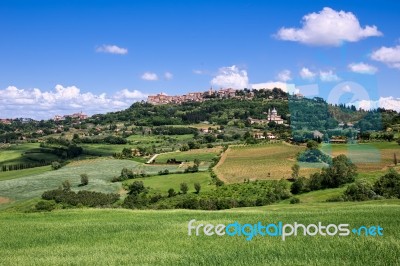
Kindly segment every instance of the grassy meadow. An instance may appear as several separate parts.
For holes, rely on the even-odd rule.
[[[199,149],[195,149],[187,151],[181,152],[180,151],[160,154],[156,159],[156,163],[166,163],[168,159],[172,159],[174,158],[178,161],[193,161],[197,159],[204,162],[211,162],[213,158],[217,157],[220,152],[222,151],[222,147],[218,146],[220,147],[209,148]]]
[[[400,253],[400,224],[398,218],[400,214],[400,200],[386,200],[358,203],[329,203],[305,205],[273,205],[264,207],[236,209],[224,211],[190,211],[186,210],[144,211],[97,209],[60,210],[49,213],[24,213],[4,212],[0,213],[0,228],[8,228],[0,231],[0,250],[1,264],[8,265],[121,265],[125,264],[138,265],[272,265],[398,265]],[[352,227],[379,225],[384,228],[384,236],[371,237],[351,235],[346,237],[301,236],[290,237],[283,241],[278,237],[264,237],[256,236],[252,241],[246,241],[244,236],[198,236],[188,236],[187,225],[191,219],[196,219],[198,223],[227,224],[237,221],[241,223],[274,222],[292,223],[297,222],[307,224],[316,223],[331,224],[348,223]]]
[[[180,191],[180,183],[186,182],[189,188],[188,193],[195,192],[194,187],[194,183],[200,183],[201,187],[201,191],[208,191],[213,189],[216,187],[211,182],[211,178],[209,172],[199,172],[195,173],[190,173],[174,174],[154,176],[145,178],[140,178],[129,180],[123,182],[124,186],[129,186],[132,182],[137,181],[143,181],[144,185],[151,188],[155,192],[163,194],[167,194],[168,189],[172,188],[176,191]]]

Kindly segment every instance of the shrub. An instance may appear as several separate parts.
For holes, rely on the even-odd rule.
[[[56,203],[53,201],[47,201],[41,200],[43,201],[39,201],[35,206],[36,210],[41,211],[51,211],[55,209],[56,207]]]
[[[184,182],[180,184],[180,189],[183,194],[186,194],[188,190],[188,187],[187,183]]]
[[[306,192],[307,188],[307,181],[305,177],[302,177],[298,178],[292,183],[291,188],[291,193],[294,194],[299,194],[305,192]]]
[[[89,181],[89,178],[87,174],[82,174],[80,175],[81,179],[81,185],[84,186],[88,185]]]
[[[201,187],[200,183],[196,182],[195,184],[194,182],[194,188],[196,192],[196,194],[200,194],[199,193],[201,189]]]
[[[61,168],[62,167],[61,163],[60,163],[56,161],[54,161],[54,163],[53,161],[51,165],[52,169],[53,170],[57,170]]]
[[[65,180],[62,184],[63,191],[70,191],[71,187],[71,185],[69,181],[70,180]]]
[[[172,197],[176,196],[176,193],[174,189],[172,188],[171,187],[168,191],[168,197]]]
[[[289,204],[296,204],[300,203],[300,199],[296,197],[292,197],[289,202],[291,203]]]
[[[145,187],[144,188],[144,183],[141,181],[134,181],[133,183],[129,185],[129,191],[128,193],[132,195],[136,195],[140,193],[145,192],[147,191]]]
[[[377,194],[382,196],[386,198],[390,198],[392,197],[396,198],[400,198],[400,175],[395,169],[391,168],[388,173],[381,177],[375,182],[374,186],[374,190]]]
[[[361,180],[349,185],[345,191],[344,194],[344,199],[354,201],[363,201],[377,198],[377,194],[374,192],[373,187],[371,184],[365,181]]]

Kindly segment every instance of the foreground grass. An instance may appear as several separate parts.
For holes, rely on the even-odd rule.
[[[275,205],[257,208],[249,208],[215,212],[178,210],[168,211],[140,211],[96,209],[61,210],[50,213],[0,213],[0,227],[8,230],[0,230],[0,250],[1,264],[10,265],[83,265],[92,264],[101,265],[120,264],[141,265],[145,264],[158,265],[267,265],[397,265],[400,254],[400,227],[398,219],[400,212],[400,200],[389,200],[359,203],[343,203],[303,205]],[[301,223],[348,223],[353,227],[365,225],[379,225],[384,228],[384,236],[378,237],[352,236],[344,237],[307,237],[301,236],[288,238],[285,242],[277,237],[257,237],[247,242],[244,237],[187,236],[187,224],[190,219],[212,224],[237,222],[244,223],[268,222]]]

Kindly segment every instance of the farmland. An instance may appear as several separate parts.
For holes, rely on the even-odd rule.
[[[344,154],[350,158],[357,166],[360,172],[367,172],[381,170],[386,170],[388,166],[393,166],[393,157],[395,153],[400,157],[400,148],[398,144],[394,142],[375,142],[373,143],[347,144],[322,144],[321,150],[328,154],[332,156],[336,156],[340,154]]]
[[[80,174],[86,173],[89,177],[89,185],[85,186],[84,190],[90,190],[111,193],[109,192],[117,193],[121,188],[121,183],[110,183],[112,178],[120,174],[121,169],[125,167],[137,171],[143,171],[149,174],[157,174],[158,171],[167,169],[171,172],[181,170],[175,165],[168,165],[158,166],[146,165],[128,160],[107,159],[99,159],[76,161],[56,171],[44,171],[32,172],[32,169],[20,170],[23,171],[30,171],[27,176],[21,175],[21,177],[2,181],[0,188],[0,196],[10,199],[10,201],[20,201],[40,197],[43,192],[47,190],[59,187],[64,180],[69,180],[73,190],[79,190],[84,188],[79,187],[80,181]],[[19,171],[10,171],[1,174],[8,174],[19,173]]]
[[[232,146],[223,154],[221,160],[215,168],[215,171],[221,179],[229,183],[241,182],[245,179],[255,180],[260,179],[274,179],[289,178],[291,174],[291,166],[296,163],[296,157],[297,153],[303,151],[304,147],[280,143],[271,144],[244,146]],[[311,173],[317,171],[321,166],[321,164],[308,164],[300,169],[300,174],[307,176]]]
[[[196,173],[186,174],[188,173],[180,174],[175,174],[155,176],[144,178],[139,178],[131,180],[125,181],[123,185],[128,186],[134,181],[143,181],[145,186],[150,187],[153,191],[158,193],[165,194],[168,190],[168,189],[172,188],[176,191],[180,191],[179,185],[184,182],[188,184],[189,188],[189,193],[194,192],[194,183],[200,183],[202,191],[208,191],[215,188],[215,186],[211,184],[211,180],[209,172],[200,172]]]
[[[156,162],[159,163],[166,163],[168,159],[175,159],[178,161],[193,161],[196,159],[206,162],[211,162],[213,158],[217,157],[218,154],[222,151],[222,147],[214,147],[216,148],[202,149],[196,149],[183,152],[174,152],[161,154],[156,158]]]
[[[218,212],[206,211],[171,210],[161,211],[142,211],[99,209],[86,209],[62,210],[49,213],[22,213],[4,212],[0,213],[0,228],[8,228],[0,231],[0,253],[2,264],[35,265],[65,265],[73,262],[80,265],[91,264],[115,264],[202,265],[263,265],[267,263],[275,265],[335,265],[339,263],[343,265],[397,265],[400,254],[400,227],[397,218],[400,214],[400,200],[386,200],[360,203],[326,203],[290,206],[281,204],[263,207],[238,209]],[[188,236],[187,225],[191,218],[203,223],[225,224],[237,221],[241,223],[274,222],[293,223],[294,221],[306,224],[322,222],[323,224],[336,223],[348,223],[352,226],[370,225],[379,225],[384,228],[384,236],[369,237],[352,235],[345,237],[300,236],[291,237],[284,241],[277,237],[262,237],[258,236],[247,242],[244,237]]]

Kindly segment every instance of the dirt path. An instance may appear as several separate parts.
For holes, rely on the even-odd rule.
[[[224,152],[223,152],[219,161],[216,166],[213,167],[214,172],[216,173],[219,179],[225,183],[229,183],[225,177],[217,170],[218,167],[223,164],[227,157],[227,152],[231,150],[231,147],[227,147],[229,148]]]
[[[151,164],[156,158],[159,154],[156,154],[152,156],[146,163],[147,164]]]

